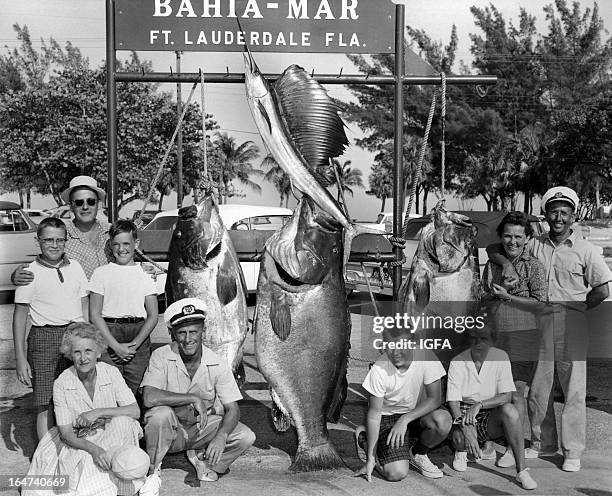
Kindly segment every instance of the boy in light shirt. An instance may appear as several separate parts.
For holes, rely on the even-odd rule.
[[[119,220],[111,226],[109,233],[111,249],[115,261],[97,268],[92,275],[89,286],[90,294],[90,321],[101,331],[108,343],[107,352],[103,353],[101,360],[118,368],[135,396],[149,361],[151,350],[150,334],[157,324],[158,318],[157,292],[155,283],[134,260],[134,253],[138,243],[136,225],[130,220]]]
[[[451,428],[452,420],[448,411],[440,407],[442,401],[441,380],[445,373],[443,366],[430,350],[394,349],[398,345],[407,341],[418,342],[408,328],[396,329],[385,329],[382,336],[387,351],[371,368],[362,385],[370,393],[366,427],[360,425],[355,433],[359,453],[360,449],[365,451],[365,465],[354,475],[365,475],[369,482],[374,468],[388,481],[399,481],[407,476],[411,464],[427,478],[439,478],[443,476],[442,471],[430,461],[427,455],[430,450],[445,440]],[[418,438],[417,443],[411,450],[409,440],[410,436]]]
[[[453,468],[461,473],[467,469],[467,455],[480,459],[482,454],[481,448],[488,440],[502,437],[506,438],[516,460],[516,481],[523,489],[532,490],[537,488],[537,484],[530,475],[525,465],[522,427],[518,410],[511,402],[513,393],[516,389],[512,375],[510,362],[506,352],[493,346],[495,333],[490,327],[486,326],[481,329],[475,328],[468,330],[470,347],[453,358],[449,366],[447,388],[447,401],[453,420],[453,426],[450,437],[455,449]],[[500,459],[496,463],[500,467]]]
[[[51,217],[42,220],[37,229],[37,239],[41,253],[28,268],[35,276],[34,281],[28,285],[18,287],[15,292],[15,308],[13,316],[13,333],[16,362],[16,371],[18,380],[27,386],[32,386],[34,393],[34,401],[37,413],[36,428],[39,440],[54,425],[53,410],[50,404],[52,397],[54,380],[71,364],[61,354],[59,350],[64,332],[71,322],[84,322],[88,316],[87,291],[87,278],[80,264],[75,260],[69,260],[64,251],[66,240],[66,228],[61,219]],[[26,327],[29,314],[32,324],[27,340],[27,354],[26,350]]]

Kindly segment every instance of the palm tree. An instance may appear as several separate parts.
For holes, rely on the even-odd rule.
[[[279,206],[283,206],[283,202],[285,203],[285,207],[287,207],[291,191],[291,182],[288,175],[275,160],[272,156],[268,155],[261,163],[261,167],[268,167],[270,168],[263,177],[267,181],[273,185],[279,194],[280,198],[280,202]]]
[[[352,196],[354,195],[352,187],[364,187],[361,170],[351,167],[351,160],[346,161],[341,165],[337,159],[332,160],[333,167],[335,167],[337,172],[337,176],[343,192],[348,192]],[[337,183],[336,175],[332,167],[329,167],[325,174],[326,178],[330,181],[330,187]],[[339,187],[337,197],[339,202],[342,196]]]
[[[261,188],[259,184],[251,180],[249,176],[262,176],[263,172],[252,165],[252,163],[259,155],[259,148],[251,141],[247,141],[239,145],[234,137],[230,136],[226,133],[216,132],[213,145],[216,149],[219,158],[218,171],[212,171],[213,177],[223,189],[220,193],[221,203],[227,203],[227,198],[235,194],[231,187],[232,180],[236,179],[246,186],[257,192],[261,192]]]

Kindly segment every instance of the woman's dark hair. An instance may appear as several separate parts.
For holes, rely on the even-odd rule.
[[[502,237],[505,225],[509,224],[512,225],[516,225],[524,227],[526,237],[531,237],[534,233],[533,228],[527,216],[524,212],[516,211],[512,211],[505,216],[495,230],[500,238]]]

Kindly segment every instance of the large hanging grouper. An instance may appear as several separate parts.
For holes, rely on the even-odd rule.
[[[240,263],[230,238],[224,226],[213,198],[209,195],[197,206],[190,206],[181,208],[170,246],[168,274],[166,284],[166,296],[169,304],[186,297],[196,297],[204,301],[207,309],[204,344],[220,356],[225,357],[240,385],[244,380],[244,369],[242,363],[242,348],[247,332],[248,320],[246,298],[246,287]]]
[[[478,258],[475,240],[476,228],[468,217],[444,209],[444,200],[440,200],[432,210],[430,223],[423,227],[418,247],[413,260],[410,275],[403,282],[399,292],[399,299],[403,310],[416,318],[420,316],[427,317],[427,325],[422,325],[418,330],[421,337],[440,339],[451,347],[441,347],[434,352],[443,364],[448,364],[454,355],[463,350],[466,344],[466,327],[462,324],[467,317],[476,318],[479,307],[480,293]]]
[[[346,394],[346,374],[351,323],[342,272],[342,226],[325,214],[314,214],[312,200],[305,197],[299,203],[290,222],[268,239],[263,255],[257,290],[257,306],[254,320],[255,352],[259,368],[270,385],[274,407],[276,427],[288,428],[292,422],[298,433],[298,448],[290,471],[307,471],[339,468],[345,465],[330,443],[326,423],[328,418],[338,414]]]

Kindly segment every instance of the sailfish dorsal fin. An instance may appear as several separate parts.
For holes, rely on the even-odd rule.
[[[275,97],[279,105],[279,111],[286,124],[289,133],[297,148],[309,166],[314,176],[325,186],[330,185],[330,180],[334,177],[333,173],[329,174],[329,159],[341,155],[349,143],[345,131],[345,126],[338,113],[340,108],[329,96],[326,89],[322,86],[302,68],[296,65],[290,65],[276,82],[274,88]]]

